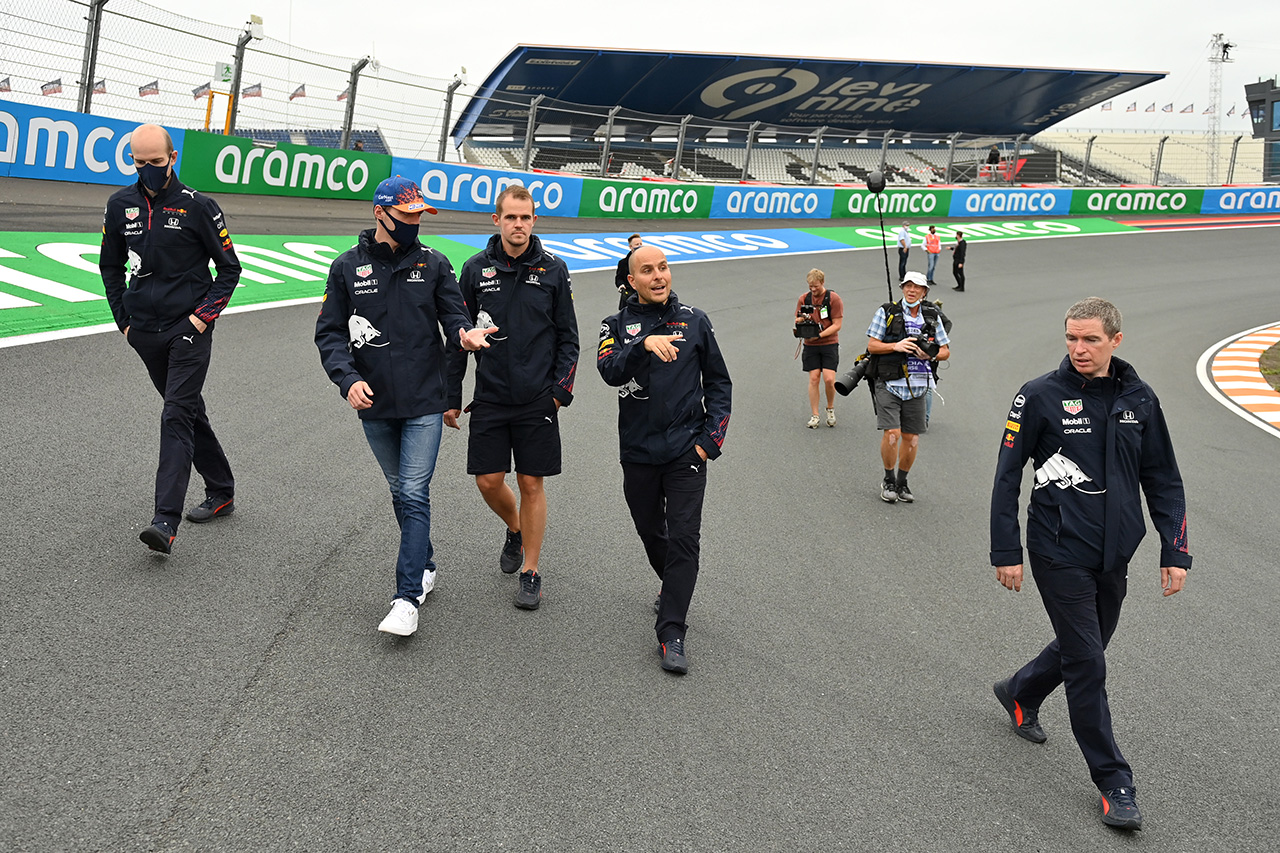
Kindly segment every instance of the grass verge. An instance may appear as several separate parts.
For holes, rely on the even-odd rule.
[[[1273,388],[1280,392],[1280,343],[1263,352],[1259,363],[1262,374]]]

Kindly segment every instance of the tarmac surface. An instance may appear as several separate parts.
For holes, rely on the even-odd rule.
[[[323,375],[313,343],[314,304],[231,315],[219,320],[205,399],[238,478],[237,513],[210,525],[182,524],[172,557],[152,556],[135,537],[150,520],[160,401],[122,338],[106,333],[1,350],[0,465],[0,849],[19,851],[111,850],[982,851],[1254,851],[1274,848],[1280,829],[1280,708],[1275,553],[1277,440],[1227,411],[1200,388],[1193,367],[1206,346],[1279,314],[1270,231],[1234,230],[1011,242],[971,247],[968,292],[937,288],[954,323],[953,356],[912,476],[915,505],[881,503],[878,436],[866,391],[837,402],[838,427],[807,430],[806,386],[789,329],[806,270],[817,265],[846,303],[843,360],[861,351],[866,323],[887,294],[878,252],[674,265],[674,291],[712,316],[734,380],[734,413],[722,458],[712,464],[703,529],[703,566],[690,617],[690,674],[678,678],[660,670],[650,605],[657,588],[622,501],[614,395],[591,367],[599,320],[617,306],[610,273],[578,274],[574,283],[583,350],[574,404],[562,413],[566,472],[550,481],[543,608],[529,614],[511,606],[517,582],[496,566],[503,530],[465,474],[465,435],[447,430],[433,484],[433,536],[440,573],[412,639],[376,633],[394,590],[395,526],[386,489],[354,414]],[[1094,293],[1114,300],[1126,314],[1122,355],[1156,388],[1166,410],[1187,488],[1192,571],[1182,594],[1160,597],[1157,536],[1151,531],[1131,566],[1129,599],[1108,655],[1116,736],[1133,766],[1147,829],[1126,835],[1105,827],[1059,691],[1042,708],[1046,745],[1018,739],[990,690],[1052,637],[1032,580],[1016,595],[999,587],[987,556],[988,498],[1006,410],[1021,383],[1058,365],[1066,306]],[[0,231],[23,219],[45,231],[95,229],[105,190],[22,200],[6,181]],[[223,198],[234,233],[303,232],[301,204]],[[308,205],[317,234],[364,228],[368,205]],[[581,220],[542,220],[538,229],[590,230]],[[196,476],[187,505],[204,497]]]

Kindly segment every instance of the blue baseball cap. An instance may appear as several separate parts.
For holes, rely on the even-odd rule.
[[[375,190],[374,204],[385,207],[393,207],[403,212],[437,214],[438,210],[426,204],[419,186],[411,180],[398,175],[382,181]]]

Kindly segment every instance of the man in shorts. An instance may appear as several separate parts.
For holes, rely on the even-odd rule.
[[[498,327],[489,339],[490,347],[476,354],[476,375],[473,401],[464,409],[471,415],[467,466],[487,504],[507,524],[506,540],[499,559],[501,571],[510,574],[522,569],[515,606],[534,611],[540,606],[542,577],[538,569],[547,514],[544,478],[561,472],[561,447],[557,411],[572,402],[579,346],[569,271],[563,261],[544,249],[532,231],[537,218],[532,197],[522,185],[511,185],[498,195],[493,221],[499,231],[482,251],[465,262],[458,280],[471,320],[480,328]],[[449,410],[444,413],[444,425],[457,429],[462,407],[462,383],[466,372],[467,352],[455,351],[450,355],[447,386]],[[504,477],[511,470],[513,456],[520,503]]]
[[[807,275],[808,292],[798,299],[795,320],[797,326],[807,320],[819,326],[819,335],[802,339],[802,368],[809,376],[808,392],[811,412],[807,427],[815,430],[820,424],[819,411],[820,383],[826,387],[826,423],[829,428],[837,425],[834,411],[835,389],[834,383],[839,359],[838,334],[842,325],[843,303],[839,296],[825,287],[825,276],[822,270],[812,269]]]
[[[886,502],[914,503],[914,496],[907,484],[907,478],[917,456],[919,436],[927,431],[926,394],[934,385],[933,362],[949,359],[949,339],[936,306],[922,304],[929,291],[927,280],[920,272],[908,271],[901,285],[904,297],[897,302],[884,304],[877,311],[868,330],[868,351],[876,359],[868,374],[875,380],[874,392],[878,428],[882,431],[881,452],[884,469],[881,497]]]

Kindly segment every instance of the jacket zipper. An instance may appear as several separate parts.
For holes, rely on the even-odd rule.
[[[140,255],[141,268],[147,268],[151,236],[152,234],[152,219],[154,208],[144,189],[142,196],[148,207],[147,232],[143,247],[143,251]],[[154,323],[156,314],[155,305],[155,297],[154,288],[148,288],[149,300],[151,307],[152,318]]]

